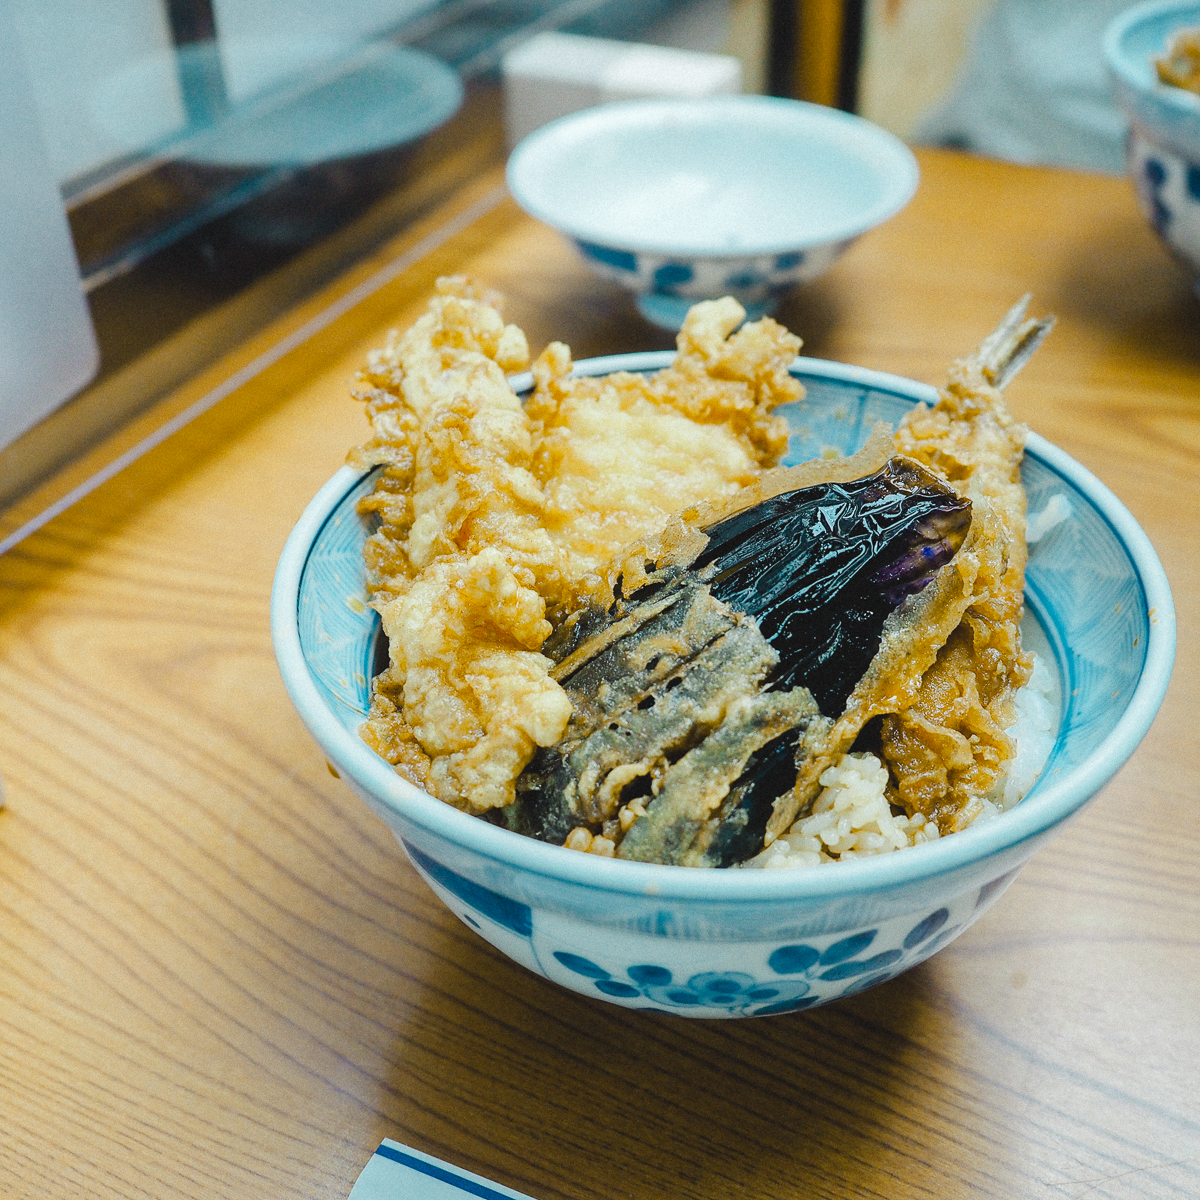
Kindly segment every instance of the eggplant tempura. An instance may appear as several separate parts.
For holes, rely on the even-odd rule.
[[[771,411],[802,393],[787,371],[800,342],[770,318],[737,328],[745,314],[731,298],[695,306],[681,332],[676,363],[657,374],[571,379],[569,350],[555,342],[534,363],[535,391],[523,409],[504,379],[528,360],[524,336],[499,316],[498,299],[460,279],[444,280],[424,317],[372,358],[360,381],[376,436],[350,456],[353,465],[385,467],[361,508],[381,521],[365,548],[371,591],[389,641],[390,665],[376,680],[363,738],[408,778],[449,803],[540,839],[599,854],[684,865],[732,866],[804,840],[797,831],[830,826],[830,783],[876,774],[883,828],[899,847],[968,825],[1000,783],[1013,752],[1014,695],[1030,675],[1019,637],[1025,566],[1024,494],[1018,477],[1025,430],[1010,418],[999,392],[1050,325],[1026,320],[1020,305],[974,357],[956,364],[935,408],[916,407],[894,434],[881,424],[858,455],[771,471],[786,447],[787,425]]]
[[[572,381],[569,349],[553,342],[532,365],[538,388],[524,409],[504,376],[529,364],[525,334],[500,318],[497,297],[458,277],[439,281],[438,292],[419,321],[370,357],[356,394],[366,402],[375,437],[348,457],[355,467],[384,466],[374,491],[360,506],[381,522],[365,549],[371,597],[389,641],[390,665],[376,680],[363,738],[406,777],[448,802],[478,815],[513,804],[517,779],[537,746],[553,745],[565,731],[572,707],[540,649],[557,621],[608,586],[599,570],[624,544],[660,529],[671,514],[704,500],[732,497],[777,461],[787,445],[787,425],[770,410],[803,394],[788,372],[800,341],[770,319],[735,330],[746,314],[730,299],[697,306],[681,333],[677,362],[648,380],[627,373]]]

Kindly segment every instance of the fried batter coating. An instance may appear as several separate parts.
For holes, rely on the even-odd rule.
[[[540,738],[556,741],[569,718],[570,702],[546,673],[550,662],[536,652],[550,631],[542,593],[562,597],[566,579],[564,557],[541,527],[542,491],[529,471],[533,450],[528,422],[504,375],[529,361],[522,331],[503,322],[493,297],[462,279],[441,280],[427,311],[408,331],[371,356],[360,381],[375,437],[349,457],[353,466],[386,465],[375,490],[359,507],[382,521],[365,548],[373,605],[379,610],[391,646],[391,667],[378,678],[363,735],[406,775],[443,799],[475,812],[512,802],[512,783]]]
[[[588,598],[606,605],[618,574],[630,588],[664,547],[689,547],[704,514],[761,498],[764,474],[787,448],[787,424],[773,410],[803,393],[788,371],[800,341],[769,318],[735,331],[745,312],[731,299],[698,304],[687,316],[674,365],[649,377],[630,373],[573,379],[568,347],[553,342],[534,362],[535,392],[523,409],[504,376],[529,361],[525,335],[500,317],[497,298],[463,279],[449,279],[414,326],[371,356],[359,382],[375,436],[349,457],[356,467],[384,466],[374,491],[359,507],[381,522],[365,548],[373,600],[390,641],[391,666],[377,678],[363,737],[403,775],[445,801],[477,814],[512,805],[517,779],[538,749],[561,742],[573,709],[541,649],[553,626]],[[823,772],[869,728],[891,775],[890,800],[937,823],[943,833],[962,827],[1001,779],[1015,748],[1005,732],[1031,664],[1019,641],[1026,560],[1024,494],[1018,477],[1026,430],[1012,419],[996,386],[998,365],[982,352],[955,365],[935,407],[916,407],[893,435],[877,431],[872,455],[899,453],[928,467],[971,501],[974,517],[967,540],[934,582],[889,617],[876,657],[836,719],[815,716],[804,736],[795,787],[777,801],[765,839],[768,845],[809,808]],[[604,828],[609,853],[622,834]]]
[[[894,434],[895,449],[940,475],[972,502],[973,522],[965,544],[932,584],[888,618],[878,654],[837,720],[826,727],[814,726],[805,743],[795,788],[778,801],[767,832],[768,845],[805,812],[819,790],[819,775],[849,750],[870,720],[881,717],[880,750],[895,783],[888,795],[912,816],[919,812],[936,820],[943,834],[966,825],[1001,777],[1015,747],[1004,731],[1015,719],[1014,692],[1028,680],[1032,659],[1019,648],[1026,559],[1025,497],[1019,474],[1026,431],[1009,413],[989,367],[972,358],[954,363],[935,407],[914,407]]]
[[[898,448],[944,475],[959,492],[969,498],[987,536],[978,553],[979,567],[962,621],[924,677],[917,698],[907,709],[883,719],[882,752],[895,778],[899,797],[910,816],[919,811],[938,820],[943,833],[958,829],[974,798],[988,795],[1016,749],[1004,731],[1015,719],[1014,692],[1028,681],[1033,659],[1019,647],[1027,549],[1025,535],[1025,495],[1019,476],[1027,429],[1012,418],[999,390],[992,386],[987,369],[975,359],[956,363],[934,409],[915,408],[896,432]]]
[[[381,608],[381,617],[392,648],[393,664],[389,680],[376,691],[394,693],[399,683],[404,715],[416,741],[431,758],[427,787],[437,797],[476,813],[512,803],[514,782],[537,745],[550,746],[563,736],[572,708],[562,688],[547,675],[552,661],[536,652],[550,632],[543,601],[527,568],[510,566],[500,548],[490,547],[464,560],[437,562],[424,571],[407,593]],[[402,680],[396,669],[403,662]]]
[[[534,363],[536,390],[525,407],[539,440],[533,468],[547,498],[542,520],[553,539],[571,554],[576,575],[584,576],[610,561],[626,544],[661,531],[670,516],[702,501],[730,497],[776,463],[787,447],[787,421],[770,413],[781,403],[798,399],[803,391],[786,370],[797,354],[801,341],[768,317],[732,333],[746,314],[736,301],[728,298],[697,304],[690,311],[678,339],[679,353],[673,365],[649,377],[623,372],[600,377],[570,378],[571,352],[560,343],[552,343]]]
[[[515,781],[537,748],[561,739],[572,711],[567,695],[549,675],[550,660],[538,652],[551,630],[546,609],[563,616],[582,596],[604,590],[596,568],[633,537],[658,533],[671,515],[698,502],[726,498],[774,462],[786,447],[787,427],[770,409],[802,392],[786,372],[800,341],[769,319],[730,335],[746,314],[732,299],[697,306],[680,336],[679,362],[656,375],[571,380],[569,349],[555,342],[535,363],[536,393],[525,410],[504,377],[529,361],[524,334],[499,316],[499,298],[460,278],[438,280],[438,293],[417,323],[370,356],[355,395],[366,403],[374,437],[348,457],[355,467],[384,466],[374,491],[359,507],[381,521],[365,548],[371,594],[389,640],[391,664],[376,680],[363,738],[405,776],[447,802],[476,814],[513,803]]]
[[[379,512],[382,524],[367,553],[375,591],[399,592],[436,558],[474,553],[487,546],[503,546],[509,561],[529,567],[543,587],[562,588],[563,561],[541,526],[542,492],[529,470],[532,459],[530,428],[519,401],[506,382],[505,373],[528,365],[528,347],[523,333],[515,326],[503,324],[494,295],[483,295],[464,279],[443,279],[428,310],[403,336],[392,335],[385,349],[371,353],[358,396],[366,400],[375,437],[350,455],[350,463],[360,467],[387,463],[381,485],[359,510]]]

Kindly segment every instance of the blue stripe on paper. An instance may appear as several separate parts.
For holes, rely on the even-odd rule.
[[[502,1193],[486,1185],[463,1177],[454,1172],[403,1152],[385,1143],[379,1146],[375,1154],[393,1161],[455,1187],[464,1192],[479,1197],[483,1200],[512,1200],[512,1194]]]

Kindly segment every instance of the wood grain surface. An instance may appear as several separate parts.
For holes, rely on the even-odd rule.
[[[506,960],[448,914],[415,875],[385,827],[333,777],[287,701],[273,662],[267,627],[271,572],[291,524],[366,426],[347,385],[368,348],[417,312],[438,274],[466,270],[503,289],[535,348],[557,336],[583,355],[666,346],[616,288],[591,278],[552,233],[505,202],[0,559],[0,767],[8,787],[0,834],[0,1188],[5,1197],[344,1197],[381,1137],[393,1137],[544,1200],[1025,1197],[1035,1200],[1116,1200],[1200,1196],[1200,784],[1194,728],[1200,701],[1196,500],[1200,484],[1200,304],[1142,222],[1125,181],[925,153],[921,189],[909,210],[856,244],[826,277],[793,296],[782,314],[812,353],[936,381],[1024,290],[1061,324],[1009,393],[1019,415],[1090,468],[1131,507],[1163,558],[1178,603],[1181,650],[1167,703],[1136,757],[977,925],[927,963],[889,983],[823,1009],[755,1021],[708,1023],[630,1012],[564,992]],[[415,230],[188,387],[202,391],[415,240]]]

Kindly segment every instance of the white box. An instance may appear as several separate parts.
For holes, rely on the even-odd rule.
[[[502,62],[507,140],[510,149],[535,129],[566,114],[613,101],[655,97],[698,97],[741,92],[742,70],[740,60],[728,56],[551,32],[538,35],[506,55]]]

